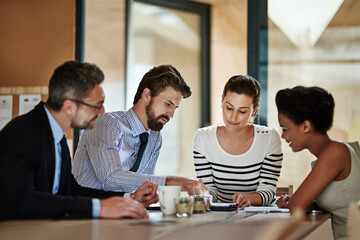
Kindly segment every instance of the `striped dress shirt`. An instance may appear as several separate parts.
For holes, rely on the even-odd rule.
[[[162,143],[162,138],[160,132],[149,130],[148,144],[147,144],[137,172],[133,172],[129,171],[136,161],[140,145],[140,134],[147,131],[132,109],[125,111],[120,111],[107,113],[99,117],[96,121],[93,129],[85,130],[80,139],[77,150],[74,157],[73,168],[73,173],[78,183],[82,186],[109,191],[133,192],[142,184],[146,181],[150,181],[159,185],[165,185],[166,176],[154,176],[155,165],[158,159],[159,153]]]
[[[258,125],[254,125],[254,140],[249,150],[243,154],[237,155],[232,155],[228,153],[221,147],[216,135],[217,126],[212,126],[198,129],[195,135],[194,140],[193,152],[195,169],[198,178],[203,180],[208,189],[214,197],[214,201],[225,202],[232,202],[232,195],[236,193],[257,193],[261,196],[263,205],[268,205],[274,201],[276,188],[282,164],[283,155],[281,149],[281,143],[279,133],[274,129]]]

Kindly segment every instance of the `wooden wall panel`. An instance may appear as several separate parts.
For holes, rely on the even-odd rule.
[[[1,87],[20,87],[47,86],[49,78],[54,68],[62,63],[66,60],[74,58],[75,0],[54,0],[50,1],[36,0],[29,1],[23,0],[14,0],[12,1],[0,1],[0,65]]]

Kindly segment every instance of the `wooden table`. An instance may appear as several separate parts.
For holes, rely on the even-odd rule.
[[[269,214],[257,213],[233,212],[219,211],[203,214],[195,214],[189,218],[178,218],[174,216],[163,216],[160,211],[150,211],[148,220],[135,220],[129,219],[115,220],[17,220],[0,222],[0,240],[26,239],[47,240],[51,239],[58,240],[75,240],[89,239],[94,240],[137,239],[141,240],[150,239],[154,240],[181,239],[187,240],[198,239],[216,240],[241,239],[251,240],[252,239],[274,239],[271,232],[277,232],[286,229],[292,228],[289,239],[301,239],[329,219],[330,214],[326,213],[313,216],[308,215],[304,220],[294,222],[289,213],[267,213]]]

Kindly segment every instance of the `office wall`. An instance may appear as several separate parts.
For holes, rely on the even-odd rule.
[[[74,38],[75,22],[75,0],[53,0],[49,1],[37,0],[14,0],[10,1],[4,0],[0,0],[0,95],[13,95],[13,117],[18,116],[18,102],[19,94],[40,94],[43,100],[47,100],[47,87],[49,79],[55,67],[67,60],[74,59],[74,46],[75,42]]]

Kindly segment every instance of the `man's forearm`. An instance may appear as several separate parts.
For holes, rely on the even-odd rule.
[[[207,189],[203,183],[202,180],[186,178],[182,177],[168,176],[166,179],[165,185],[176,185],[181,186],[181,190],[183,191],[187,191],[189,195],[204,194],[209,194]]]
[[[155,175],[137,173],[128,171],[129,170],[118,169],[117,171],[110,174],[107,178],[107,179],[102,180],[102,185],[105,191],[119,191],[126,192],[130,193],[136,191],[136,189],[140,186],[145,182],[152,182],[158,185],[165,185],[166,177],[164,176],[153,176]]]

